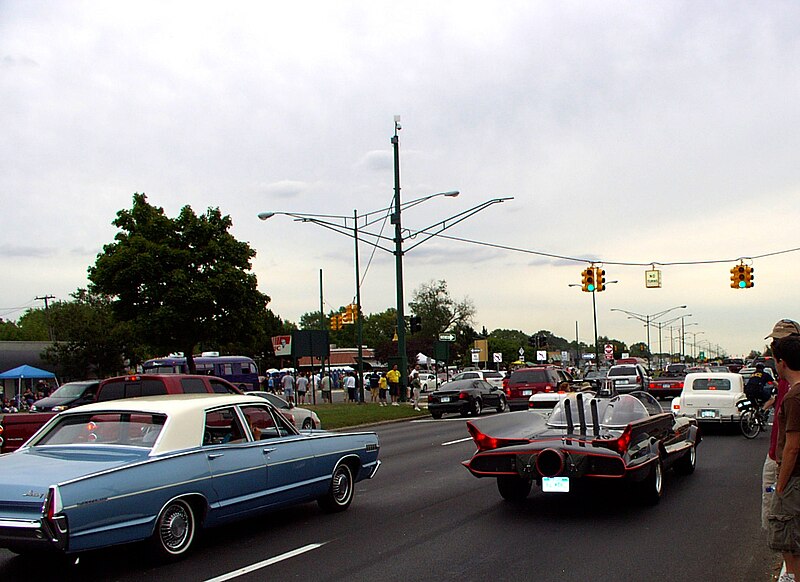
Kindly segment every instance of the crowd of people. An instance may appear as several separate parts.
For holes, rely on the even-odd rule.
[[[50,395],[56,388],[44,381],[40,381],[32,388],[28,385],[21,394],[19,392],[10,398],[3,398],[1,409],[3,413],[8,413],[29,411],[35,402]]]
[[[350,370],[333,370],[325,373],[302,371],[294,373],[287,371],[272,374],[265,378],[262,386],[264,390],[280,395],[286,400],[296,405],[308,404],[312,403],[311,391],[318,390],[324,404],[333,402],[332,391],[343,389],[346,402],[360,402],[362,397],[361,387],[357,372]],[[369,398],[369,402],[384,406],[397,406],[404,401],[410,402],[416,410],[420,410],[419,403],[421,386],[419,364],[410,368],[406,385],[401,382],[401,374],[396,364],[387,372],[371,371],[364,374],[364,399]]]

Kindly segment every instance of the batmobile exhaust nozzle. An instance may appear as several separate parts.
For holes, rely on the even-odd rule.
[[[553,477],[561,474],[564,468],[564,458],[563,453],[555,449],[545,449],[538,454],[536,461],[536,468],[539,474],[544,477]]]
[[[583,394],[579,392],[576,396],[576,402],[578,410],[578,414],[580,427],[580,434],[586,434],[587,429],[584,406],[583,399]]]

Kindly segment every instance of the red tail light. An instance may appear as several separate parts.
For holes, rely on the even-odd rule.
[[[471,422],[467,422],[467,428],[479,451],[493,450],[505,446],[509,446],[517,444],[523,444],[531,441],[524,439],[507,439],[492,437],[483,433]]]
[[[459,399],[462,400],[466,400],[470,397],[468,393],[464,392],[460,392],[459,395]]]
[[[621,435],[615,441],[611,441],[612,448],[622,455],[628,448],[630,444],[631,438],[631,427],[627,426]]]
[[[651,389],[655,389],[657,385],[655,383],[651,382],[649,385],[650,390]]]
[[[679,382],[675,384],[676,389],[677,388],[681,388],[681,390],[684,386],[684,384],[683,382]]]

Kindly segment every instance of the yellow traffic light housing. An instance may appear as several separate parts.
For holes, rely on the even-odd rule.
[[[341,319],[343,324],[349,324],[353,323],[353,312],[352,305],[348,304],[345,308],[345,312],[342,314]]]
[[[342,315],[336,314],[331,317],[330,324],[330,330],[340,330],[342,327]]]
[[[754,285],[754,268],[750,266],[745,266],[745,288],[752,288]]]
[[[748,287],[746,279],[747,276],[746,273],[749,267],[741,263],[731,268],[731,287],[737,289],[743,289]]]
[[[595,283],[597,292],[602,292],[605,288],[605,270],[599,267],[595,267]]]
[[[352,318],[353,322],[357,321],[359,317],[359,309],[357,304],[351,304]]]

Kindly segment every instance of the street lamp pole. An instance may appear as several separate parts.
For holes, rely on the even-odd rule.
[[[357,330],[358,375],[359,381],[359,403],[363,404],[365,400],[363,364],[363,347],[361,307],[360,292],[359,242],[358,232],[358,215],[357,210],[354,210],[354,223],[355,259],[356,306],[355,314]]]
[[[405,400],[407,378],[408,374],[408,363],[406,349],[403,278],[403,260],[401,216],[399,141],[398,132],[401,128],[399,115],[394,117],[395,131],[391,141],[393,149],[394,165],[394,212],[391,217],[391,222],[395,225],[394,248],[396,275],[396,301],[397,321],[396,326],[398,353],[400,360],[400,401]]]
[[[591,293],[592,295],[593,318],[594,334],[595,356],[595,365],[599,367],[599,349],[598,342],[597,319],[596,296],[595,298],[596,289],[592,289]],[[615,284],[620,282],[616,280],[606,282],[606,285]],[[569,284],[568,287],[580,287],[583,285],[577,284]],[[577,321],[576,323],[576,344],[577,342]]]
[[[640,314],[623,309],[615,308],[610,309],[610,311],[616,311],[624,313],[633,318],[646,323],[647,333],[648,365],[650,368],[650,354],[651,350],[650,345],[650,328],[651,322],[655,324],[655,320],[676,309],[686,308],[686,305],[682,305],[663,310],[654,314]],[[661,346],[661,325],[659,325],[659,352],[663,353]],[[669,350],[673,350],[671,346]]]

